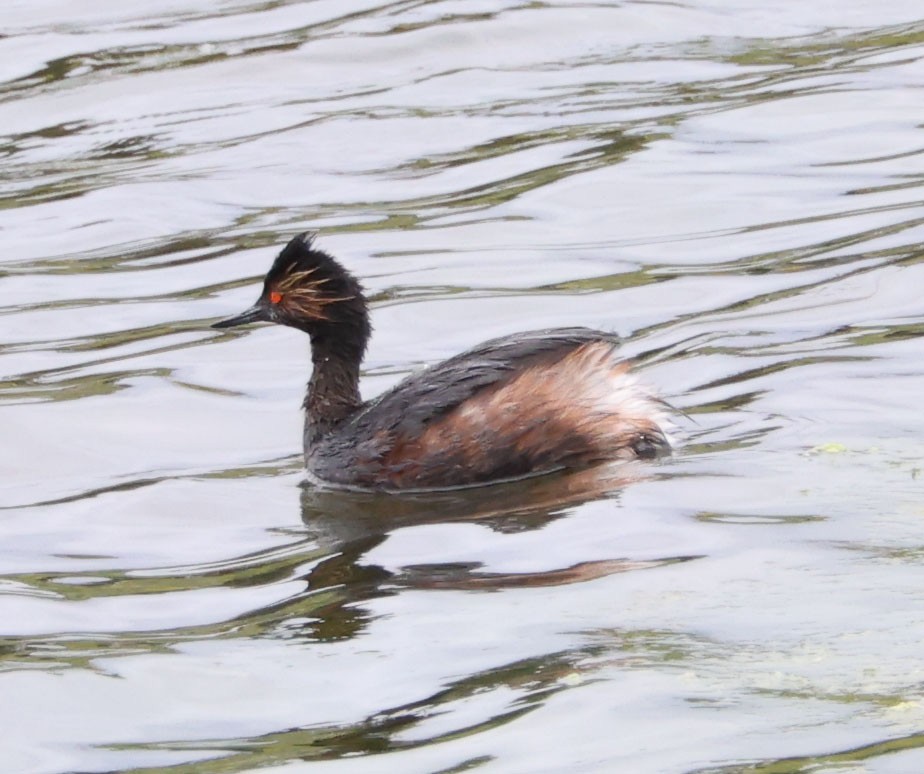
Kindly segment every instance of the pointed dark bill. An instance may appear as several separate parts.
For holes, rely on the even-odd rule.
[[[226,328],[259,321],[267,321],[268,319],[265,309],[261,305],[257,304],[244,312],[235,316],[227,318],[212,324],[212,328]]]

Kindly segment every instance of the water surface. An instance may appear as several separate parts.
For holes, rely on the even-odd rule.
[[[11,773],[314,771],[318,772],[913,772],[924,770],[922,419],[924,22],[919,3],[657,2],[271,2],[72,4],[47,1],[5,4],[0,63],[0,316],[0,471],[0,759]],[[210,322],[249,306],[276,249],[308,227],[364,281],[373,303],[374,334],[362,386],[371,397],[416,369],[497,334],[556,325],[588,325],[620,332],[643,377],[678,407],[676,456],[591,488],[566,477],[456,494],[404,497],[325,492],[301,486],[299,401],[308,375],[307,341],[292,329],[210,330]]]

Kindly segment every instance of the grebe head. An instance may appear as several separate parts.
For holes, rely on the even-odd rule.
[[[370,332],[365,300],[360,283],[330,255],[314,247],[314,232],[306,232],[293,238],[279,254],[265,278],[261,295],[251,308],[240,314],[217,322],[211,327],[222,328],[262,321],[286,325],[306,331],[315,342],[337,341],[341,346],[358,345],[361,356]]]

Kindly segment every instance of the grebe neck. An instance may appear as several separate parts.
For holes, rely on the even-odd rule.
[[[340,422],[355,413],[362,404],[359,388],[359,374],[362,351],[352,351],[341,343],[337,346],[331,338],[312,335],[311,340],[313,370],[303,405],[306,411],[305,424],[305,445],[313,443],[331,430]]]

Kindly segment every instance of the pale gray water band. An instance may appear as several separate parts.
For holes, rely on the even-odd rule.
[[[924,499],[922,493],[924,10],[915,2],[367,2],[77,3],[7,2],[1,12],[0,364],[0,772],[136,772],[430,772],[873,772],[924,772]],[[371,397],[410,372],[493,336],[536,327],[586,325],[619,332],[644,379],[690,416],[677,418],[678,455],[605,492],[575,497],[558,478],[487,491],[398,498],[302,489],[300,401],[309,370],[305,336],[278,326],[216,332],[209,325],[250,305],[276,250],[307,227],[366,284],[376,326],[361,387]]]

